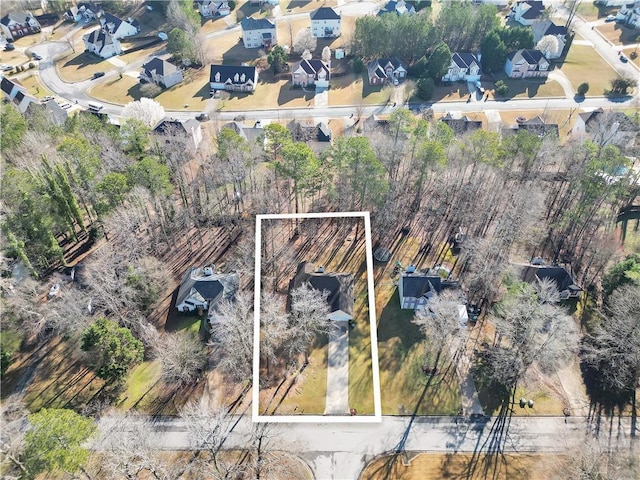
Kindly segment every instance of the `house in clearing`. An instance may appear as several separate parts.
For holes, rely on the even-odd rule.
[[[546,266],[541,266],[531,265],[524,268],[523,280],[528,283],[537,283],[546,279],[555,282],[557,289],[560,294],[560,298],[564,300],[578,298],[583,290],[575,284],[570,273],[564,268],[556,265]]]
[[[389,82],[395,85],[406,78],[407,70],[397,58],[391,58],[387,59],[379,59],[371,61],[367,65],[368,78],[371,85],[380,85]]]
[[[211,65],[210,76],[210,89],[212,92],[216,90],[221,90],[245,92],[253,92],[256,87],[258,79],[258,69],[254,66]]]
[[[243,43],[245,48],[262,48],[269,49],[277,44],[276,27],[273,22],[266,18],[255,19],[251,17],[245,17],[240,21],[241,26]]]
[[[149,61],[142,65],[142,69],[139,77],[141,81],[153,83],[163,88],[169,88],[178,83],[182,82],[183,78],[182,70],[174,65],[165,60],[158,57],[154,57]]]
[[[168,118],[164,118],[154,127],[153,132],[160,137],[164,136],[166,144],[176,140],[190,151],[195,152],[202,141],[202,128],[200,122],[194,119],[189,119],[184,121]],[[169,137],[173,138],[170,141]]]
[[[109,33],[101,29],[97,29],[83,36],[84,45],[86,50],[99,56],[106,59],[116,55],[122,54],[123,50],[118,40]]]
[[[328,273],[321,265],[317,269],[309,262],[303,262],[298,265],[296,274],[290,282],[289,287],[289,294],[287,302],[288,310],[291,308],[291,292],[307,282],[312,288],[321,292],[328,292],[327,301],[330,311],[327,318],[334,321],[348,321],[353,319],[354,297],[354,275],[350,273],[338,272]]]
[[[216,304],[224,299],[231,300],[234,298],[239,284],[239,277],[237,273],[221,273],[216,270],[214,265],[201,268],[197,267],[191,267],[185,274],[179,289],[175,305],[178,311],[183,312],[193,312],[199,309],[204,310],[208,310],[210,314]]]
[[[311,32],[314,37],[327,38],[337,37],[341,35],[341,16],[333,8],[327,7],[322,7],[310,14],[311,22]]]
[[[580,113],[577,118],[574,126],[571,131],[571,135],[588,136],[595,143],[601,146],[614,145],[623,150],[633,148],[637,145],[640,130],[640,126],[630,118],[622,112],[616,111],[604,111],[601,107],[589,112]]]
[[[521,49],[508,54],[505,66],[505,73],[511,78],[528,78],[547,77],[549,73],[550,65],[549,61],[545,58],[544,54],[538,50],[532,49]]]
[[[315,85],[316,91],[321,91],[329,87],[330,70],[328,65],[321,60],[314,59],[308,60],[304,59],[297,63],[296,63],[292,69],[292,85],[305,87],[311,85]]]
[[[461,135],[465,133],[480,129],[482,128],[482,121],[478,120],[472,120],[467,116],[456,117],[449,112],[440,119],[441,121],[449,126],[453,130],[456,135]]]
[[[390,0],[384,7],[377,12],[378,17],[387,13],[394,13],[398,15],[415,15],[416,11],[412,4],[408,4],[403,0]]]
[[[410,265],[406,270],[402,272],[398,281],[398,291],[401,309],[409,309],[418,310],[422,308],[434,297],[443,290],[447,288],[460,288],[459,282],[448,280],[443,280],[441,276],[437,272],[425,271],[418,271],[415,266]]]
[[[545,8],[542,0],[519,0],[513,8],[512,6],[513,16],[514,20],[525,26],[531,26],[539,19],[540,19]]]
[[[474,82],[480,79],[480,71],[481,67],[480,60],[481,54],[463,53],[454,52],[446,74],[442,78],[443,82],[470,81]]]
[[[216,16],[226,16],[230,14],[231,10],[230,6],[228,1],[214,0],[196,0],[198,7],[199,12],[203,17],[208,18]]]
[[[517,124],[504,129],[502,131],[503,136],[511,134],[516,134],[520,131],[525,131],[541,138],[551,135],[557,137],[559,136],[559,129],[558,124],[552,123],[547,123],[541,116],[537,116],[530,119],[517,119]]]
[[[41,31],[41,26],[37,19],[28,11],[16,11],[4,15],[0,20],[0,28],[5,37],[11,40],[15,40],[24,36],[37,33]]]

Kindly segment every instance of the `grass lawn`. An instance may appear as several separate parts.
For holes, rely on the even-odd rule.
[[[83,81],[90,78],[96,72],[100,71],[107,72],[115,68],[114,65],[99,57],[93,54],[85,53],[84,49],[80,50],[76,48],[77,54],[65,58],[56,64],[57,69],[60,76],[64,81],[71,82]]]
[[[592,2],[581,2],[578,7],[577,12],[580,16],[584,17],[588,22],[594,21],[608,14],[600,11],[600,9]]]
[[[23,52],[17,50],[9,51],[5,51],[2,49],[0,49],[0,63],[3,63],[15,66],[16,65],[20,65],[24,63],[28,63],[29,59]]]
[[[337,0],[324,0],[321,2],[318,0],[314,1],[310,0],[281,0],[279,5],[283,13],[296,13],[311,12],[316,10],[320,7],[335,7],[339,4]]]
[[[264,108],[285,107],[301,107],[313,105],[315,91],[306,91],[292,88],[290,77],[279,78],[277,80],[273,75],[271,70],[266,70],[261,72],[258,84],[254,93],[229,92],[232,96],[222,102],[222,110],[248,110]]]
[[[0,349],[6,352],[13,353],[18,351],[22,342],[22,335],[18,332],[6,328],[6,325],[1,332],[0,330]]]
[[[324,414],[327,382],[327,361],[328,347],[326,337],[322,344],[312,350],[309,359],[309,364],[300,376],[297,377],[291,389],[277,409],[277,415],[311,414],[320,415]],[[273,414],[273,404],[267,414]],[[261,404],[261,413],[265,407]],[[290,383],[287,381],[286,386]]]
[[[279,44],[292,46],[298,32],[305,28],[310,27],[310,18],[304,18],[286,19],[286,17],[281,21],[277,22],[276,29],[276,33]],[[321,51],[315,53],[320,55]],[[280,8],[284,11],[284,8]]]
[[[349,74],[339,77],[335,77],[331,79],[331,87],[328,93],[329,101],[329,105],[333,106],[344,105],[367,105],[384,104],[389,101],[392,91],[389,87],[377,86],[371,86],[368,81],[364,74]]]
[[[178,320],[176,324],[167,329],[167,331],[184,331],[191,332],[197,335],[199,332],[200,326],[203,320],[202,318],[195,315],[182,314],[178,316]]]
[[[640,35],[640,31],[615,22],[609,22],[597,27],[597,29],[601,34],[615,45],[634,45],[637,43],[637,39]]]
[[[505,111],[507,110],[499,112],[502,120],[505,125],[516,125],[516,118],[522,116],[529,120],[539,115],[546,123],[554,123],[558,125],[560,137],[562,139],[566,137],[571,129],[574,125],[578,114],[569,110],[546,110],[542,112],[538,111]]]
[[[592,47],[581,45],[572,45],[564,63],[562,63],[561,70],[571,82],[575,91],[579,85],[586,81],[590,86],[586,96],[602,96],[606,88],[610,88],[610,81],[617,78],[617,74],[602,57],[597,54]]]
[[[157,395],[156,389],[160,382],[161,370],[162,366],[160,360],[156,360],[150,361],[146,361],[136,366],[130,373],[127,379],[126,388],[121,397],[118,406],[121,410],[126,410],[143,406],[149,399]]]
[[[28,75],[17,80],[17,82],[24,86],[27,90],[31,94],[38,98],[42,98],[46,96],[50,96],[54,94],[46,88],[42,83],[38,74],[34,72]]]
[[[127,75],[123,75],[122,79],[116,77],[105,80],[98,83],[87,91],[88,95],[94,98],[112,103],[123,105],[140,98],[140,94],[133,96],[132,92],[139,90],[139,84],[138,80]]]
[[[402,480],[478,479],[509,480],[515,478],[523,480],[545,480],[555,478],[553,469],[560,456],[551,454],[513,454],[501,455],[481,453],[474,455],[470,453],[420,453],[412,457],[410,452],[410,462],[403,462],[402,456],[383,456],[377,458],[366,466],[359,478],[363,480],[380,480],[392,478]]]
[[[558,82],[545,78],[535,79],[531,78],[525,79],[513,79],[508,77],[503,73],[495,76],[495,81],[502,80],[509,88],[506,99],[517,98],[550,97],[564,97],[564,91]],[[494,82],[488,81],[484,83],[485,88],[493,90],[496,87]]]

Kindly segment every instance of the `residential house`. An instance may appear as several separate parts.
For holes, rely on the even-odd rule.
[[[83,36],[83,40],[85,45],[86,50],[106,59],[116,55],[122,54],[123,50],[118,40],[109,33],[102,30],[102,28],[91,32]]]
[[[424,307],[433,298],[439,293],[446,288],[459,288],[459,283],[454,281],[444,280],[439,276],[437,272],[425,271],[419,271],[411,264],[406,270],[401,273],[398,282],[398,290],[401,309],[411,309],[418,310]]]
[[[304,262],[298,265],[296,274],[290,282],[289,287],[289,294],[287,302],[288,310],[291,308],[291,292],[306,283],[315,290],[328,293],[327,300],[329,307],[329,313],[326,318],[335,321],[349,321],[353,319],[354,295],[354,276],[352,273],[338,272],[329,273],[321,266],[316,269],[312,263]]]
[[[212,91],[219,90],[223,90],[245,92],[254,92],[258,81],[258,71],[256,67],[252,66],[211,65],[210,76],[210,88]]]
[[[583,290],[575,284],[569,272],[564,268],[556,265],[550,266],[541,266],[531,265],[524,268],[523,280],[528,283],[536,283],[545,280],[551,280],[555,283],[560,294],[560,298],[564,300],[568,299],[579,298],[580,294]]]
[[[24,87],[3,76],[0,82],[0,89],[8,102],[12,104],[23,114],[26,112],[30,104],[39,102],[36,98],[28,94]]]
[[[517,120],[517,124],[514,126],[506,128],[502,130],[503,135],[516,134],[520,131],[525,131],[535,135],[541,138],[551,135],[558,137],[559,135],[559,128],[557,124],[545,122],[540,116],[537,116],[527,120],[523,119]]]
[[[532,49],[523,49],[508,53],[505,65],[505,73],[512,78],[520,78],[547,77],[549,73],[550,63],[545,57],[543,53],[538,50]]]
[[[196,0],[200,14],[206,18],[217,16],[226,16],[230,14],[231,10],[230,6],[228,1],[224,1],[204,0]]]
[[[314,59],[308,60],[304,59],[296,63],[292,69],[292,85],[305,87],[309,85],[315,85],[316,91],[328,88],[330,77],[330,71],[328,65],[321,60]]]
[[[165,141],[167,144],[177,140],[185,145],[190,151],[195,152],[202,140],[202,128],[200,122],[194,119],[182,121],[165,117],[155,126],[153,132],[159,136],[172,137],[172,139],[166,138]]]
[[[192,267],[185,273],[179,289],[176,301],[176,307],[179,312],[193,312],[199,310],[208,310],[210,316],[216,304],[222,300],[233,300],[239,284],[239,277],[237,273],[219,273],[214,266],[202,267],[204,268]]]
[[[545,8],[542,0],[519,0],[513,8],[512,6],[513,16],[514,20],[525,26],[531,26],[536,20],[540,19]]]
[[[377,85],[387,82],[393,83],[395,85],[406,78],[407,73],[406,69],[397,58],[383,59],[372,60],[367,66],[368,76],[370,84]]]
[[[63,19],[69,21],[75,22],[79,22],[82,18],[83,17],[79,14],[78,7],[76,6],[71,6],[63,15]]]
[[[68,111],[63,109],[55,100],[51,99],[43,102],[30,102],[26,109],[26,115],[37,115],[41,113],[52,123],[58,126],[64,125],[68,117]]]
[[[439,120],[446,124],[454,131],[457,136],[469,132],[483,128],[482,127],[482,121],[476,120],[471,120],[468,116],[456,117],[449,112]]]
[[[461,81],[474,82],[480,79],[480,73],[481,67],[480,60],[481,54],[463,53],[455,52],[452,56],[451,62],[446,73],[442,78],[442,82],[450,82]]]
[[[276,27],[274,23],[268,19],[264,18],[255,19],[250,17],[246,17],[241,20],[241,24],[243,43],[245,48],[264,48],[269,49],[277,44]]]
[[[149,61],[142,65],[142,69],[139,77],[141,81],[158,84],[161,88],[169,88],[178,83],[182,82],[183,78],[182,70],[174,65],[165,60],[158,57],[154,57]]]
[[[605,111],[601,108],[588,112],[580,113],[577,118],[574,126],[571,131],[572,135],[588,136],[595,143],[601,146],[614,145],[623,150],[634,147],[638,140],[640,129],[639,125],[622,112],[616,111]]]
[[[41,31],[41,26],[37,19],[28,11],[16,11],[4,15],[0,20],[0,28],[5,37],[11,40],[15,40],[24,36],[37,33]]]
[[[139,24],[137,21],[130,18],[125,21],[109,13],[105,13],[103,17],[100,20],[103,29],[112,35],[114,39],[119,39],[135,35],[139,32]]]
[[[103,10],[101,8],[91,4],[85,3],[81,3],[76,6],[70,7],[63,15],[63,19],[75,22],[88,22],[96,19],[104,14]]]
[[[563,26],[555,25],[555,23],[550,20],[544,20],[535,23],[532,27],[533,38],[538,50],[542,51],[547,59],[552,59],[560,57],[565,47],[566,43],[567,27]],[[542,39],[549,36],[554,37],[558,42],[558,48],[557,52],[546,49],[540,48]]]
[[[415,15],[416,11],[413,5],[408,4],[403,0],[391,0],[380,10],[377,15],[380,16],[387,13],[394,13],[398,15]]]
[[[264,128],[255,126],[253,127],[247,127],[236,121],[233,121],[222,126],[221,130],[227,128],[232,130],[247,141],[251,145],[258,143],[264,148],[266,145],[266,139],[264,135]]]
[[[631,28],[640,29],[640,1],[636,1],[635,3],[631,1],[624,5],[620,10],[616,16],[616,20],[621,22]]]
[[[313,36],[322,38],[329,37],[337,37],[341,35],[341,16],[333,8],[327,7],[322,7],[310,14],[311,22],[311,31]]]

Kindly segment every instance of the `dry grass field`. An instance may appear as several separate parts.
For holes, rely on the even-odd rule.
[[[602,96],[606,88],[610,88],[610,81],[617,77],[616,73],[605,60],[596,53],[592,47],[581,45],[573,45],[570,49],[565,61],[560,68],[561,70],[571,82],[575,90],[582,83],[586,81],[590,86],[586,96]]]

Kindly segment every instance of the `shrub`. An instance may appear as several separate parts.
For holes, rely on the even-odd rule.
[[[363,72],[364,68],[364,64],[361,58],[360,59],[359,57],[354,59],[353,64],[353,69],[354,73],[358,74]]]
[[[32,62],[31,61],[28,65],[28,68],[31,69],[35,68],[35,64]]]
[[[587,82],[583,82],[578,86],[577,91],[578,95],[583,96],[587,93],[589,89],[589,85]]]
[[[435,86],[433,79],[425,75],[424,75],[417,81],[417,93],[418,97],[424,100],[430,100],[434,92]]]
[[[501,96],[506,96],[508,92],[509,88],[502,80],[498,80],[495,84],[495,91],[496,95]]]

